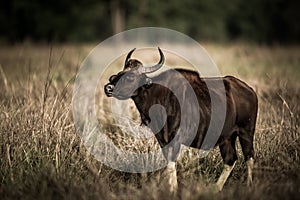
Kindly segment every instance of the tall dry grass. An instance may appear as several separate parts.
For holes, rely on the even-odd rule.
[[[167,199],[171,197],[159,183],[160,171],[150,173],[146,175],[133,174],[117,171],[102,164],[96,160],[87,152],[75,130],[71,108],[72,88],[77,70],[81,62],[91,49],[93,45],[59,45],[51,48],[45,45],[25,45],[0,47],[0,131],[1,135],[0,146],[0,194],[2,199],[20,198],[25,199],[51,199],[55,198],[96,199]],[[182,199],[292,199],[298,199],[300,192],[300,177],[298,172],[300,165],[300,143],[299,118],[300,108],[299,104],[300,96],[299,78],[300,52],[300,47],[267,47],[242,44],[227,45],[205,44],[206,48],[219,67],[222,73],[234,75],[248,82],[257,92],[259,99],[259,111],[255,141],[256,160],[254,175],[254,184],[253,188],[247,188],[245,182],[245,174],[246,170],[241,152],[239,147],[239,160],[223,191],[216,194],[209,191],[209,186],[215,182],[222,169],[222,161],[217,148],[206,157],[199,160],[199,151],[191,150],[183,154],[177,164],[179,183],[179,192],[175,198]],[[132,145],[133,141],[112,124],[109,118],[104,126],[110,130],[114,130],[114,135],[121,141],[120,145],[132,147],[139,151],[139,146]],[[102,106],[105,107],[105,100],[101,99]],[[137,126],[133,131],[142,131]],[[133,118],[138,121],[137,115],[133,114]]]

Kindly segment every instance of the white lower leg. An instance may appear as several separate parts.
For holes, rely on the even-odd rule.
[[[236,162],[233,162],[235,163],[231,166],[230,166],[226,164],[225,164],[222,172],[216,184],[218,191],[221,191],[222,190],[225,183],[234,167]]]
[[[252,185],[252,173],[254,166],[254,159],[252,157],[246,162],[247,166],[247,171],[248,169],[247,174],[248,172],[247,181],[247,185],[250,186]]]
[[[171,192],[176,192],[177,188],[178,188],[177,177],[176,171],[175,162],[169,162],[166,169],[166,173],[168,180],[168,182],[170,189]]]

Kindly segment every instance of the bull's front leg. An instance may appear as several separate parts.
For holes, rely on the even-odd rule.
[[[163,180],[162,182],[166,185],[170,192],[175,193],[176,193],[178,187],[177,176],[176,168],[176,164],[175,162],[179,154],[180,148],[180,144],[179,144],[172,146],[171,144],[170,147],[164,148],[163,147],[163,152],[166,159],[168,163],[167,162],[167,166],[162,175]]]

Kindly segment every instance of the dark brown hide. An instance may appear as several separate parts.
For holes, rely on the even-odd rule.
[[[142,123],[150,126],[162,148],[171,142],[173,142],[170,156],[170,149],[164,150],[164,155],[168,161],[175,161],[178,155],[181,143],[195,148],[200,148],[205,137],[211,118],[211,101],[209,91],[207,87],[208,82],[212,85],[217,81],[223,81],[226,93],[226,101],[227,105],[225,122],[220,136],[216,145],[219,146],[223,160],[226,164],[231,165],[237,160],[235,145],[235,141],[238,136],[246,160],[254,156],[253,141],[258,105],[257,97],[253,89],[243,82],[235,77],[229,76],[217,78],[200,78],[198,73],[190,70],[180,69],[172,70],[168,70],[150,79],[145,73],[141,73],[142,64],[136,60],[127,60],[124,70],[110,78],[110,83],[105,86],[105,91],[108,96],[113,96],[119,99],[125,99],[132,98],[141,116]],[[181,122],[181,114],[179,101],[170,90],[162,85],[166,85],[179,89],[183,88],[181,78],[186,79],[192,87],[198,99],[199,110],[197,111],[200,115],[200,119],[197,133],[191,143],[186,144],[185,140],[180,139],[176,141],[171,141],[174,139]],[[167,114],[165,124],[161,115],[151,119],[149,115],[149,111],[152,106],[158,104],[163,106]],[[209,88],[213,95],[218,97],[222,88]],[[187,124],[193,121],[193,115],[185,120]],[[163,127],[159,131],[157,127]],[[134,86],[135,90],[130,92]],[[193,111],[193,107],[188,109]],[[185,134],[189,134],[187,129]]]

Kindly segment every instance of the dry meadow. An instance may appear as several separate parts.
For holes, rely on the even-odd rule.
[[[75,129],[72,114],[72,91],[76,74],[80,65],[89,52],[93,48],[93,44],[77,44],[55,45],[51,47],[47,45],[29,43],[10,46],[0,46],[0,191],[1,199],[163,199],[168,199],[172,197],[159,182],[161,170],[145,174],[137,174],[118,171],[104,165],[91,156],[82,143]],[[298,199],[300,195],[300,104],[300,46],[259,46],[241,43],[235,44],[222,44],[205,43],[204,46],[218,66],[223,75],[233,75],[243,80],[253,87],[257,93],[259,101],[259,110],[254,143],[255,153],[254,184],[252,188],[246,187],[246,167],[238,144],[239,160],[223,191],[219,193],[213,193],[209,188],[217,179],[221,172],[223,164],[217,148],[206,157],[200,159],[198,150],[190,150],[183,154],[177,164],[179,185],[179,190],[174,199]],[[141,147],[125,135],[120,130],[110,123],[109,117],[101,115],[100,111],[99,119],[106,130],[114,132],[115,139],[121,142],[121,146],[133,147],[138,151]],[[105,107],[106,100],[102,98],[100,105]],[[132,116],[139,120],[134,110]],[[139,132],[139,127],[135,127],[135,131]]]

